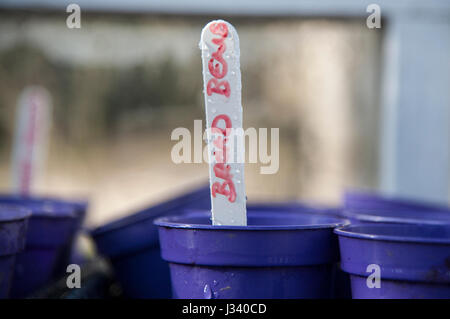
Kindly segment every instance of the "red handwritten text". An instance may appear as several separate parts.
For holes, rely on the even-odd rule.
[[[235,186],[232,180],[233,175],[230,173],[231,167],[227,163],[227,153],[228,149],[226,145],[227,141],[227,137],[232,127],[232,123],[229,117],[223,113],[214,118],[211,127],[212,133],[218,135],[213,142],[215,151],[214,152],[216,163],[213,168],[214,173],[216,177],[222,179],[223,183],[217,182],[213,183],[211,190],[214,198],[218,194],[226,196],[230,202],[236,201],[236,193]],[[208,69],[213,77],[207,82],[206,91],[209,96],[215,93],[229,98],[231,91],[229,83],[227,80],[218,81],[227,75],[228,71],[228,65],[223,56],[226,49],[225,39],[228,35],[228,28],[226,24],[221,22],[211,24],[209,29],[212,33],[220,37],[212,39],[212,42],[218,46],[217,51],[213,53],[211,58],[208,63]],[[225,124],[225,128],[221,129],[218,125],[222,120]]]

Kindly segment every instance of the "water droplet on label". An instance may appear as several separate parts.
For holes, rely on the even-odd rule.
[[[216,109],[214,108],[211,110],[213,114],[216,113]]]
[[[240,173],[240,170],[238,169],[236,169],[236,173]]]
[[[214,299],[214,295],[209,285],[207,283],[204,287],[204,289],[203,294],[205,299]]]
[[[218,282],[217,280],[213,280],[213,286],[217,286]]]

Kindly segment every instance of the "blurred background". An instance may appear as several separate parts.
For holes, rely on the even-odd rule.
[[[204,119],[200,50],[198,46],[201,28],[212,19],[224,18],[235,26],[240,36],[244,118],[244,127],[280,127],[280,168],[276,175],[259,174],[260,164],[246,164],[246,188],[249,201],[300,199],[338,205],[343,191],[348,188],[361,188],[434,202],[448,203],[450,198],[449,131],[450,111],[450,5],[444,1],[376,2],[381,6],[382,28],[370,30],[366,24],[368,3],[359,0],[336,3],[332,1],[229,1],[219,4],[203,1],[77,1],[81,8],[81,29],[67,28],[67,1],[0,0],[0,192],[11,192],[10,172],[16,110],[21,92],[29,85],[40,85],[49,91],[53,106],[53,120],[48,154],[43,173],[33,186],[33,193],[90,198],[92,205],[88,223],[94,226],[127,214],[145,205],[168,198],[192,185],[203,184],[208,178],[207,164],[174,164],[171,160],[171,149],[176,142],[170,139],[171,131],[180,126],[193,130],[194,119]]]

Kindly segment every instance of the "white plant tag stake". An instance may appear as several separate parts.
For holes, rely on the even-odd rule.
[[[16,113],[16,124],[12,157],[12,162],[11,179],[14,192],[24,195],[29,195],[34,180],[42,174],[44,164],[46,159],[51,121],[51,99],[47,90],[42,87],[36,86],[31,86],[24,89],[20,95]]]
[[[240,55],[238,34],[232,25],[222,20],[216,20],[207,24],[202,31],[200,43],[200,48],[202,52],[204,90],[208,138],[209,164],[212,207],[212,225],[228,225],[243,226],[247,225],[246,210],[246,199],[244,181],[244,156],[242,120]]]

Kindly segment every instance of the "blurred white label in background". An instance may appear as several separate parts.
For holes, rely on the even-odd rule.
[[[16,123],[12,156],[12,163],[11,176],[13,191],[24,195],[29,194],[33,186],[43,173],[44,165],[47,157],[49,133],[51,125],[51,117],[52,107],[50,94],[45,88],[38,86],[31,86],[24,88],[19,97],[16,112]]]

